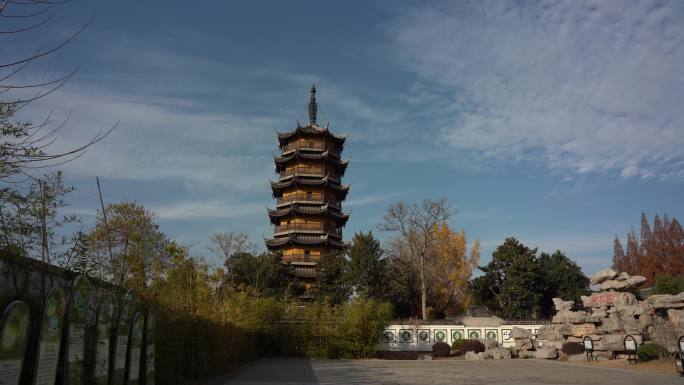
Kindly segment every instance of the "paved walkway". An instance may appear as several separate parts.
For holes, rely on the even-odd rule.
[[[413,361],[391,360],[319,360],[297,359],[263,359],[247,365],[226,380],[216,383],[226,385],[244,385],[267,384],[279,385],[300,384],[381,384],[386,385],[409,384],[423,385],[432,384],[487,384],[528,385],[549,384],[587,385],[594,384],[627,385],[655,385],[684,384],[684,379],[669,375],[644,373],[620,369],[600,368],[537,360],[464,361],[460,360]]]

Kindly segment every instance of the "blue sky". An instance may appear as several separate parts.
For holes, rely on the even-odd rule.
[[[451,223],[482,242],[484,263],[505,237],[513,236],[543,251],[563,250],[590,273],[610,265],[613,238],[637,226],[642,209],[649,217],[664,212],[684,220],[684,112],[684,2],[612,1],[521,2],[276,1],[116,1],[76,1],[52,8],[57,14],[41,32],[3,38],[0,53],[7,58],[55,44],[96,13],[95,22],[67,48],[23,72],[22,80],[50,79],[80,65],[81,69],[65,88],[22,111],[22,118],[37,120],[52,111],[56,120],[72,113],[55,146],[66,149],[121,121],[109,138],[64,168],[68,181],[77,188],[68,198],[70,211],[81,214],[88,226],[98,206],[95,176],[101,176],[106,201],[134,200],[157,212],[162,231],[204,256],[212,231],[243,231],[259,244],[272,232],[264,208],[273,205],[268,180],[276,178],[271,155],[277,151],[275,130],[292,130],[297,120],[305,121],[310,83],[318,84],[319,121],[329,121],[334,132],[349,134],[344,156],[352,159],[344,181],[353,184],[345,206],[352,214],[344,236],[372,229],[383,239],[388,236],[374,229],[390,203],[445,197],[458,212]]]

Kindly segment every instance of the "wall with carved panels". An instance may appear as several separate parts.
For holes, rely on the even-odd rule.
[[[515,345],[510,335],[514,327],[530,330],[535,337],[538,330],[545,324],[506,324],[496,327],[472,327],[460,325],[439,324],[429,325],[417,325],[395,324],[389,325],[383,333],[378,349],[382,351],[431,351],[433,343],[440,342],[445,342],[451,345],[456,339],[492,339],[498,341],[500,345],[506,347]]]

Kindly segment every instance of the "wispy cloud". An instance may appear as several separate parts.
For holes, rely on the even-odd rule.
[[[388,30],[405,65],[419,75],[419,83],[434,85],[416,87],[416,94],[433,101],[423,105],[435,118],[442,140],[452,148],[473,151],[483,159],[540,161],[554,169],[578,173],[607,172],[625,177],[652,177],[683,180],[682,161],[684,157],[684,116],[680,112],[684,96],[684,32],[684,3],[676,1],[655,3],[642,1],[536,2],[523,3],[483,1],[450,3],[433,8],[415,9],[391,25]]]
[[[156,213],[161,219],[184,220],[213,219],[226,219],[253,216],[261,214],[266,219],[266,209],[264,203],[251,203],[229,202],[213,200],[201,201],[181,202],[162,206],[152,207],[152,211]]]

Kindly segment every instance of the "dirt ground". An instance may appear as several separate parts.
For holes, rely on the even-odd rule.
[[[673,359],[663,359],[659,360],[655,360],[647,362],[639,362],[635,365],[633,364],[629,364],[627,360],[609,360],[586,362],[579,361],[575,362],[568,362],[568,364],[577,364],[596,367],[609,368],[617,368],[653,373],[657,373],[675,375],[677,374],[674,361]]]
[[[422,361],[416,360],[377,360],[262,359],[248,364],[231,374],[214,380],[210,385],[364,385],[369,384],[392,385],[448,385],[457,384],[480,385],[494,384],[519,385],[598,385],[609,384],[632,385],[683,385],[684,381],[670,371],[665,374],[656,370],[665,370],[668,363],[674,368],[674,363],[666,361],[639,364],[637,368],[623,369],[621,361],[605,361],[590,363],[548,361],[532,359],[520,360],[485,360],[481,361],[447,360]],[[650,368],[655,371],[645,371]]]

